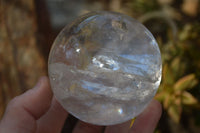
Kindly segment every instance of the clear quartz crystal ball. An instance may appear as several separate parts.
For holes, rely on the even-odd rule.
[[[79,119],[86,122],[98,125],[111,125],[121,123],[131,119],[135,117],[142,112],[154,96],[159,86],[161,79],[161,57],[158,45],[152,35],[141,23],[130,17],[122,14],[103,11],[90,13],[78,18],[60,32],[53,44],[50,54],[48,67],[51,86],[55,96],[60,103],[66,110]]]

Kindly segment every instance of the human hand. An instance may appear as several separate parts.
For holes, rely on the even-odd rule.
[[[8,105],[4,115],[0,123],[0,133],[60,133],[64,124],[66,118],[67,118],[68,114],[54,98],[50,88],[49,81],[47,77],[42,77],[34,88],[29,90],[23,94],[14,98]],[[160,118],[162,112],[160,103],[153,99],[149,106],[139,115],[135,121],[134,125],[130,128],[131,121],[116,125],[104,127],[85,123],[86,122],[79,121],[75,127],[72,133],[103,133],[101,132],[108,133],[153,133],[154,130]]]

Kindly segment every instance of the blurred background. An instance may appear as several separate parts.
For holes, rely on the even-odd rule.
[[[163,73],[161,85],[155,98],[161,102],[163,107],[163,113],[160,121],[156,129],[155,133],[200,133],[200,84],[199,80],[200,74],[200,0],[1,0],[0,3],[0,119],[8,102],[14,97],[24,92],[28,89],[32,88],[40,76],[47,75],[47,64],[49,51],[55,37],[64,26],[79,16],[90,11],[101,10],[117,11],[126,14],[135,18],[145,25],[154,35],[159,45],[162,54],[163,68]],[[70,132],[77,120],[71,116],[66,121],[63,132]]]

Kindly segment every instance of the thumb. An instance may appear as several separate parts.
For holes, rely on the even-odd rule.
[[[14,98],[8,105],[4,115],[0,123],[0,132],[5,133],[14,133],[12,132],[19,133],[31,133],[35,132],[37,127],[36,120],[38,119],[49,109],[52,97],[52,93],[50,89],[49,81],[47,77],[42,77],[37,84],[33,89],[29,90],[23,94]]]

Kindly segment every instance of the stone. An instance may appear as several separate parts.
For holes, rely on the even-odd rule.
[[[133,118],[140,114],[154,97],[161,81],[161,76],[162,64],[160,51],[155,39],[152,35],[141,23],[130,17],[119,13],[103,11],[93,12],[80,17],[64,28],[58,35],[53,44],[49,57],[49,62],[48,67],[51,86],[54,94],[59,103],[70,113],[80,120],[97,125],[112,125],[124,122]]]

